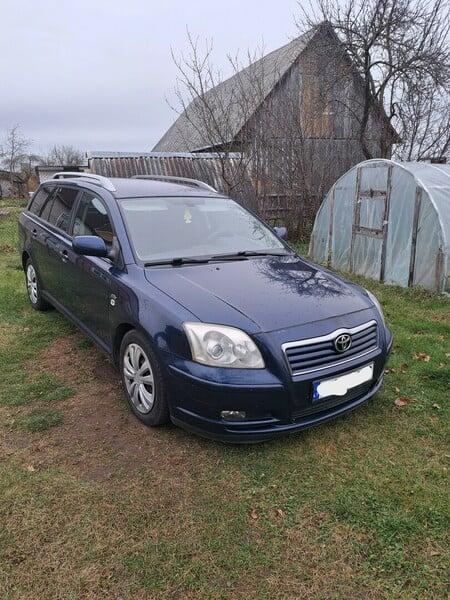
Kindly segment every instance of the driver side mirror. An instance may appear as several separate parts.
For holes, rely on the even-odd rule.
[[[282,239],[286,239],[287,235],[287,228],[283,226],[284,227],[273,227],[273,229],[277,236]]]
[[[108,250],[104,241],[101,237],[97,236],[75,236],[72,241],[72,247],[75,252],[81,255],[103,257],[108,257]]]

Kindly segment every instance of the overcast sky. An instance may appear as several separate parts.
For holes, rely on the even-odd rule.
[[[206,39],[213,42],[213,62],[227,77],[232,73],[225,56],[238,54],[244,59],[248,50],[253,52],[264,47],[264,54],[282,46],[299,34],[294,19],[300,15],[297,0],[128,0],[121,2],[105,0],[0,0],[0,141],[11,126],[17,123],[23,135],[32,141],[31,150],[44,155],[55,143],[71,145],[84,152],[94,150],[123,151],[150,151],[178,115],[167,105],[167,99],[176,104],[174,89],[178,73],[171,56],[171,48],[176,56],[188,51],[187,28],[203,48]]]

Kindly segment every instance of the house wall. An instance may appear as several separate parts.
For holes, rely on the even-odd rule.
[[[8,180],[0,179],[0,198],[10,197],[12,195],[11,192],[11,185],[9,181]]]
[[[26,195],[26,191],[25,186],[23,182],[17,181],[12,185],[9,180],[9,174],[4,178],[0,178],[0,198],[6,198],[16,196],[23,197]]]

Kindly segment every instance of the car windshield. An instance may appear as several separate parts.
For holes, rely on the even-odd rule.
[[[240,253],[257,253],[267,251],[282,253],[285,249],[284,245],[271,229],[234,201],[228,198],[206,197],[165,197],[161,198],[144,198],[126,199],[121,201],[122,212],[136,256],[142,262],[151,262],[193,257],[204,257]]]

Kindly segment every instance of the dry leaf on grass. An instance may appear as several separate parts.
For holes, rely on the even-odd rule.
[[[398,407],[403,407],[409,404],[411,401],[410,399],[405,397],[400,397],[402,398],[398,398],[394,401],[394,405]]]

